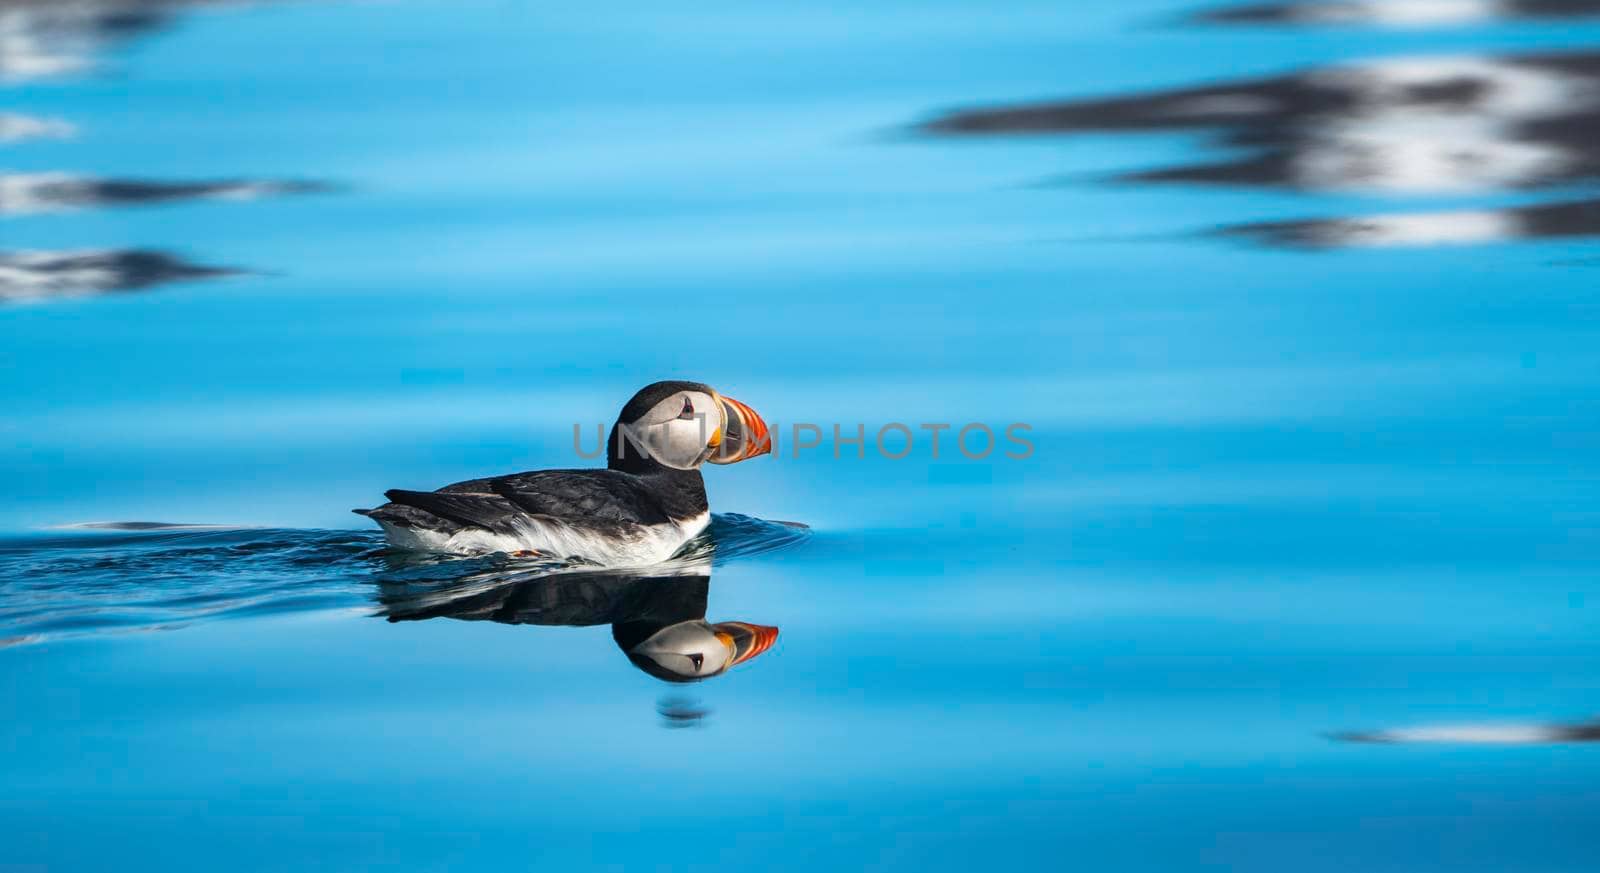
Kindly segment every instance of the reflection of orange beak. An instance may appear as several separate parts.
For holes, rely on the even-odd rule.
[[[708,445],[713,451],[708,459],[711,463],[730,464],[749,459],[772,452],[772,447],[767,425],[756,412],[747,405],[730,397],[717,395],[716,399],[722,411],[723,426],[714,432]]]
[[[730,665],[731,666],[750,660],[770,649],[778,637],[779,631],[777,627],[759,625],[742,622],[725,622],[718,626],[734,631],[736,654]]]

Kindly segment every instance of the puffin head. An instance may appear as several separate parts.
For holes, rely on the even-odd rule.
[[[730,464],[772,452],[767,426],[757,413],[745,404],[719,393],[706,384],[682,381],[662,381],[647,386],[636,393],[621,410],[610,441],[611,467],[626,466],[627,460],[647,458],[668,467],[683,470],[698,469],[703,463]]]
[[[654,677],[671,682],[692,682],[718,675],[736,665],[752,659],[772,646],[779,633],[778,628],[741,622],[708,623],[702,619],[667,625],[625,652],[635,666]]]

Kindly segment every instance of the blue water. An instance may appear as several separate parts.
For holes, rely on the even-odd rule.
[[[0,869],[945,869],[1583,871],[1600,855],[1600,660],[1600,380],[1592,133],[1600,124],[1583,63],[1505,60],[1600,50],[1600,18],[1499,17],[1408,26],[1196,23],[1200,3],[625,4],[604,11],[485,0],[224,4],[106,0],[76,6],[0,2],[0,72],[0,654]],[[706,472],[716,524],[662,579],[586,573],[499,556],[447,561],[395,555],[351,508],[377,505],[385,488],[426,488],[505,471],[587,465],[573,447],[648,381],[702,380],[756,408],[781,435],[777,455]],[[614,637],[638,591],[672,600],[672,617],[779,627],[774,647],[702,683],[666,683],[634,665]],[[1247,178],[1135,179],[1130,174],[1227,164],[1262,154],[1279,162]],[[1404,57],[1467,58],[1408,92],[1380,65]],[[987,458],[966,457],[952,440],[970,422],[1000,437]],[[915,434],[905,458],[882,455],[872,437],[893,421]],[[1178,115],[1114,102],[1165,93]],[[822,445],[796,451],[795,424],[817,424]],[[1033,448],[1023,459],[1003,434],[1016,423]],[[1171,93],[1221,87],[1209,105]]]

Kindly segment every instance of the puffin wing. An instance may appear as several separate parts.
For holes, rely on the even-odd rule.
[[[665,523],[671,521],[656,500],[652,499],[635,476],[612,470],[555,470],[508,475],[484,481],[493,493],[526,513],[577,523],[600,521],[627,524],[650,525]]]
[[[503,497],[492,493],[453,492],[441,491],[428,492],[391,489],[384,494],[393,503],[413,507],[464,526],[481,528],[499,532],[514,530],[513,521],[523,514],[521,510]]]

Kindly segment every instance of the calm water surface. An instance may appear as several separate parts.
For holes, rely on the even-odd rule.
[[[989,4],[626,4],[604,12],[507,2],[0,1],[0,688],[0,869],[945,869],[1586,871],[1600,854],[1600,391],[1600,197],[1600,3]],[[821,424],[821,447],[707,472],[716,525],[665,568],[614,574],[495,556],[451,561],[394,555],[351,509],[383,493],[522,469],[577,465],[571,427],[608,423],[635,388],[659,378],[701,379],[749,402],[775,425]],[[626,654],[641,632],[743,633],[739,663],[685,684]],[[967,422],[1029,425],[1030,457],[964,458],[951,438]],[[885,422],[913,425],[911,452],[889,460],[870,443]],[[833,425],[869,444],[834,452]],[[924,423],[949,423],[936,456]]]

